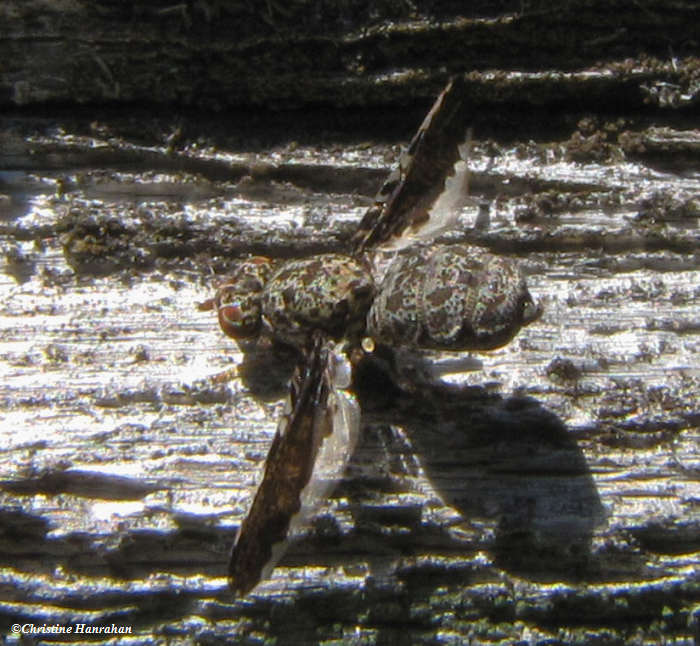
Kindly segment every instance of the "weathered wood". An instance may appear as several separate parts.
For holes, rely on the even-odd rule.
[[[132,626],[137,636],[174,642],[383,643],[433,643],[693,643],[700,629],[700,480],[699,476],[700,308],[697,68],[683,3],[617,3],[609,29],[600,3],[568,3],[559,15],[541,11],[478,24],[441,13],[445,26],[408,22],[400,4],[395,24],[384,21],[346,41],[376,62],[353,80],[342,65],[331,83],[328,68],[283,87],[284,70],[252,92],[252,77],[231,66],[244,44],[231,36],[229,57],[203,56],[196,86],[182,75],[196,52],[194,15],[213,11],[207,28],[223,35],[235,12],[214,3],[186,3],[134,12],[118,3],[6,3],[0,48],[15,47],[0,71],[0,98],[17,105],[16,83],[28,83],[24,111],[0,118],[0,235],[6,264],[2,275],[0,431],[5,458],[0,466],[0,627],[7,636],[13,623]],[[465,126],[474,125],[472,193],[491,200],[491,228],[474,230],[471,210],[445,241],[465,241],[519,258],[545,314],[503,350],[483,355],[407,357],[407,372],[435,371],[439,384],[400,391],[370,366],[358,377],[366,427],[347,476],[308,535],[294,545],[272,577],[244,601],[234,601],[225,586],[228,550],[255,487],[281,405],[290,361],[261,350],[244,357],[195,304],[211,295],[212,270],[223,272],[246,252],[293,256],[343,248],[376,189],[442,83],[441,65],[454,67],[434,41],[441,36],[449,43],[469,36],[479,57],[462,63],[482,70],[467,76],[474,102],[465,108]],[[94,47],[121,89],[117,101],[166,100],[221,106],[317,101],[326,78],[329,103],[355,105],[421,95],[408,109],[337,111],[309,107],[302,113],[161,115],[134,105],[119,111],[31,110],[34,100],[104,100],[107,77],[75,74],[67,94],[56,70],[67,58],[45,53],[82,29],[93,35],[73,55],[75,70]],[[256,55],[272,57],[269,41],[275,38],[283,61],[293,40],[274,23],[303,7],[251,2],[235,15],[258,15]],[[160,63],[176,70],[157,87],[118,69],[130,70],[162,38]],[[198,380],[238,365],[240,376],[222,385]],[[413,69],[409,83],[381,79],[390,66]],[[59,12],[67,22],[19,20],[38,10]],[[134,22],[134,48],[124,49],[120,26]],[[567,34],[572,47],[553,55],[552,50]],[[523,48],[510,55],[503,44],[519,38]],[[311,56],[318,52],[300,37],[297,47]]]
[[[372,105],[434,95],[447,71],[575,71],[614,61],[629,72],[638,67],[641,52],[655,64],[697,55],[696,3],[689,0],[644,0],[640,2],[592,0],[552,4],[543,0],[491,3],[456,3],[440,0],[418,8],[414,3],[391,0],[361,3],[302,0],[293,3],[204,0],[176,2],[161,0],[145,3],[104,0],[4,0],[0,9],[0,106],[51,103],[155,102],[218,109],[254,105],[287,109],[311,104],[342,106]],[[533,98],[543,105],[543,88],[538,86]],[[624,86],[617,85],[617,100],[624,100]],[[551,83],[550,90],[557,93],[559,83]],[[527,95],[519,94],[521,105]]]

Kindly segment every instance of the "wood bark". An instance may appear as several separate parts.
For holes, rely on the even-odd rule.
[[[0,7],[0,238],[4,255],[0,335],[2,463],[0,469],[0,628],[12,643],[11,625],[131,626],[133,634],[30,634],[38,642],[158,640],[174,643],[403,643],[692,644],[700,635],[700,462],[699,451],[700,335],[698,64],[694,2],[497,3],[465,15],[459,3],[434,2],[429,12],[410,3],[229,3],[9,2]],[[284,258],[344,249],[371,198],[448,75],[463,73],[471,89],[463,121],[474,130],[472,193],[490,204],[490,228],[476,228],[473,208],[441,242],[466,242],[518,258],[545,313],[505,348],[488,354],[398,357],[421,375],[420,387],[398,389],[370,366],[356,377],[364,415],[363,437],[345,477],[309,532],[295,540],[273,577],[243,601],[231,598],[225,580],[228,551],[255,487],[282,406],[290,360],[261,347],[244,354],[196,304],[212,295],[214,278],[248,253]],[[238,372],[228,381],[207,379],[234,366]]]

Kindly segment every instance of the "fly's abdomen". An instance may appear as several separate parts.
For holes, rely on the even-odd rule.
[[[262,296],[263,318],[269,330],[275,338],[294,345],[302,344],[314,329],[322,330],[336,338],[361,334],[364,328],[367,312],[374,294],[374,285],[370,272],[362,265],[350,257],[336,254],[323,254],[311,258],[289,261],[280,266],[267,283]]]
[[[509,342],[522,326],[536,318],[538,311],[534,305],[523,276],[514,262],[461,245],[417,249],[396,259],[390,266],[368,315],[367,332],[378,343],[450,350],[494,349]]]
[[[426,258],[424,253],[407,253],[396,258],[389,267],[371,307],[367,319],[367,334],[376,341],[390,345],[419,346],[423,335],[422,312],[422,293]]]

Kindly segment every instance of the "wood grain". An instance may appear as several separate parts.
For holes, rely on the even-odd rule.
[[[317,106],[321,82],[313,75],[281,92],[283,73],[261,93],[211,81],[231,61],[210,59],[201,85],[184,96],[185,78],[154,88],[118,75],[107,50],[134,68],[119,34],[118,5],[96,2],[88,17],[104,26],[76,55],[95,46],[120,87],[122,106],[74,107],[73,101],[109,99],[92,73],[63,96],[26,60],[8,57],[0,75],[4,106],[20,105],[6,81],[29,84],[22,110],[0,116],[0,235],[3,251],[1,324],[0,625],[6,636],[12,623],[132,625],[136,640],[160,639],[178,643],[334,643],[412,643],[691,644],[699,636],[700,464],[698,445],[700,375],[699,154],[696,56],[681,20],[660,35],[651,29],[652,18],[676,21],[686,5],[649,3],[644,12],[622,2],[617,10],[630,18],[626,31],[592,20],[596,3],[568,3],[564,13],[500,14],[488,26],[442,13],[443,26],[384,16],[352,46],[373,54],[374,67],[335,87],[363,88],[353,104],[339,89],[324,95],[337,110]],[[296,542],[271,578],[245,599],[236,602],[225,587],[228,552],[256,485],[281,407],[291,362],[260,347],[245,355],[218,331],[214,316],[195,307],[212,294],[213,278],[249,252],[288,258],[345,248],[368,203],[445,79],[439,67],[459,72],[467,63],[434,48],[434,38],[458,39],[468,35],[479,54],[465,78],[473,103],[472,193],[490,201],[490,228],[473,228],[476,213],[465,209],[459,227],[442,241],[466,242],[519,259],[545,314],[503,350],[471,356],[400,357],[407,376],[431,374],[436,384],[397,389],[371,368],[358,377],[365,414],[363,435],[346,477],[308,534]],[[30,43],[35,61],[51,60],[42,30],[65,30],[60,21],[33,24],[5,14],[18,36],[1,47]],[[400,58],[413,73],[400,83],[382,77],[380,61],[408,55],[411,44],[439,52],[419,65]],[[506,33],[524,38],[518,67],[489,38]],[[564,50],[548,63],[548,46],[568,29],[589,46]],[[247,112],[252,103],[306,104],[302,112]],[[214,3],[182,3],[182,16],[208,9],[227,21],[230,12]],[[144,105],[139,86],[175,106],[171,114]],[[188,112],[191,104],[231,106],[241,96],[236,113]],[[107,635],[43,636],[46,641],[107,641]],[[237,366],[238,376],[220,384],[205,379]],[[163,61],[176,55],[164,22]],[[284,8],[268,3],[265,16],[283,23]],[[148,11],[134,19],[144,30],[157,23]],[[175,7],[157,6],[170,21],[181,20]],[[114,41],[108,48],[107,20],[117,17]],[[524,25],[547,27],[540,43]],[[69,103],[42,109],[41,96]],[[578,8],[581,28],[569,20]]]

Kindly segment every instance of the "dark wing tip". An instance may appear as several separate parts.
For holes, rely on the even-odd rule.
[[[310,481],[321,442],[328,433],[323,424],[331,386],[328,382],[328,370],[330,351],[329,341],[324,333],[318,331],[312,337],[306,351],[297,366],[291,382],[287,412],[281,419],[266,459],[264,473],[249,510],[241,526],[229,560],[229,585],[235,595],[243,596],[252,590],[275,564],[276,559],[282,555],[290,524],[301,508],[302,493]]]
[[[411,141],[398,166],[391,173],[378,192],[373,205],[368,209],[352,239],[353,253],[358,254],[371,247],[379,245],[400,233],[426,216],[432,204],[443,189],[446,178],[452,172],[455,162],[460,158],[459,145],[464,137],[465,127],[462,109],[466,88],[463,76],[456,76],[451,78],[436,100]]]

